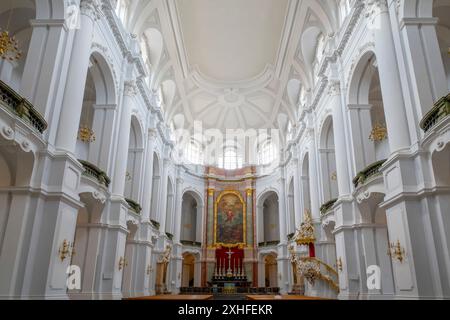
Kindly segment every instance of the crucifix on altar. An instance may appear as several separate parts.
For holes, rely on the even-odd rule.
[[[229,248],[229,251],[225,253],[228,255],[228,265],[227,276],[232,278],[233,274],[231,267],[231,256],[235,253],[231,251],[231,248]]]

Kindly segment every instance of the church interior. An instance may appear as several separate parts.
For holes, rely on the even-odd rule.
[[[0,2],[0,300],[239,299],[320,299],[359,300],[450,299],[450,0],[4,0]]]

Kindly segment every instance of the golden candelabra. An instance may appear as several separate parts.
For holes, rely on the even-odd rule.
[[[406,259],[406,254],[405,250],[401,245],[400,240],[396,240],[398,241],[395,243],[390,243],[388,251],[388,255],[397,260],[401,263]]]
[[[385,140],[387,137],[387,130],[386,125],[378,123],[373,127],[373,128],[370,134],[369,139],[374,142],[379,142]]]

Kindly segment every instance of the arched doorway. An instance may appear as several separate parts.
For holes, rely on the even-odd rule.
[[[265,280],[265,287],[269,288],[273,288],[278,287],[278,275],[277,256],[274,254],[270,254],[266,256],[265,256],[264,260]]]
[[[182,277],[181,287],[187,288],[191,288],[195,286],[196,285],[195,280],[196,258],[194,254],[188,253],[184,253],[186,254],[183,254]]]

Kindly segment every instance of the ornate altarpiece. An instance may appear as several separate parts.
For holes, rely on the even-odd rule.
[[[208,167],[206,171],[206,200],[207,216],[205,220],[205,228],[206,232],[204,236],[202,272],[202,286],[206,286],[213,277],[219,265],[225,263],[227,268],[234,269],[244,268],[247,279],[257,284],[257,261],[255,233],[256,228],[255,209],[255,167],[248,167],[232,171]],[[227,263],[222,253],[230,250],[234,252],[234,259]]]

